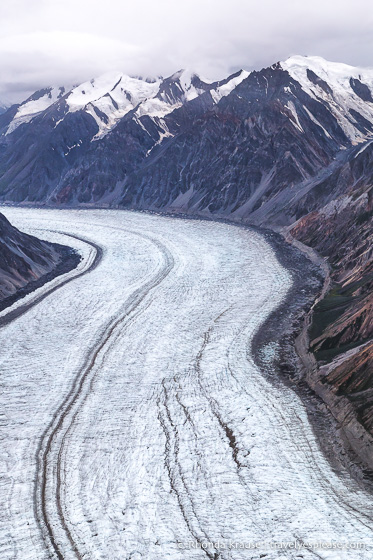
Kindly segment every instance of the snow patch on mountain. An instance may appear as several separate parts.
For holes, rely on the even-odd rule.
[[[208,89],[209,84],[205,83],[193,72],[189,70],[180,70],[164,80],[155,96],[144,101],[138,108],[136,114],[140,117],[147,114],[151,117],[157,117],[161,118],[170,113],[174,110],[181,107],[186,102],[193,100],[203,93]],[[193,82],[199,81],[204,87],[196,87]]]
[[[329,133],[321,124],[306,106],[303,105],[304,110],[305,110],[309,117],[318,127],[322,129],[325,135],[330,139],[331,137]]]
[[[373,140],[368,142],[357,152],[357,153],[354,157],[356,158],[368,148],[368,146],[372,144]]]
[[[250,72],[243,70],[241,70],[240,74],[223,85],[218,87],[214,90],[210,91],[212,97],[215,103],[218,103],[222,97],[229,95],[240,83],[250,75]]]
[[[284,106],[290,111],[290,112],[293,118],[291,119],[294,125],[300,132],[304,133],[304,131],[300,123],[296,109],[294,104],[292,101],[288,101],[288,104]]]
[[[179,82],[183,96],[186,101],[192,100],[205,91],[205,88],[198,88],[193,85],[193,79],[195,78],[200,79],[197,74],[189,70],[180,70],[179,72],[175,73],[172,77]]]
[[[146,157],[148,157],[154,149],[157,146],[162,143],[162,141],[166,138],[172,137],[173,135],[168,131],[163,131],[165,132],[161,132],[158,140],[148,151],[146,154]]]
[[[151,98],[146,100],[141,104],[139,106],[136,111],[136,115],[139,117],[146,115],[153,117],[157,117],[161,118],[168,114],[174,110],[181,107],[183,105],[182,101],[176,102],[171,104],[161,99],[155,98]]]

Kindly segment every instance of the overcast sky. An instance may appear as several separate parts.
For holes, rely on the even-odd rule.
[[[362,66],[373,66],[373,8],[370,0],[186,0],[40,0],[8,0],[0,3],[0,99],[21,100],[30,92],[47,85],[68,85],[81,82],[110,70],[118,70],[133,75],[168,75],[181,68],[192,68],[207,78],[221,78],[240,68],[259,69],[294,54],[319,55],[331,60]]]

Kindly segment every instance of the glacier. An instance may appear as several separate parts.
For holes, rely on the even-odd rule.
[[[371,496],[345,473],[336,473],[322,452],[301,399],[287,384],[273,383],[255,363],[251,343],[255,333],[286,296],[292,284],[291,273],[280,264],[272,247],[259,232],[226,224],[115,210],[58,210],[3,207],[2,211],[15,226],[35,235],[72,246],[83,256],[79,267],[14,305],[29,305],[16,319],[6,322],[14,307],[1,313],[0,344],[1,413],[0,552],[1,560],[87,559],[91,560],[232,559],[320,558],[334,560],[351,558],[351,551],[321,548],[314,551],[308,542],[363,543],[363,549],[353,550],[353,559],[371,559],[372,511]],[[302,549],[273,550],[268,543],[289,542],[305,543]],[[262,550],[227,546],[231,543],[262,543]],[[216,548],[202,546],[212,542]]]

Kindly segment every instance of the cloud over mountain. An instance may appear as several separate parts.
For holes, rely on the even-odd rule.
[[[257,69],[295,53],[314,54],[356,65],[370,66],[373,38],[371,33],[373,16],[369,0],[358,0],[353,4],[346,1],[325,3],[320,0],[308,4],[286,0],[280,5],[274,0],[259,3],[252,0],[233,0],[229,4],[220,0],[193,0],[183,3],[161,0],[155,3],[149,0],[144,0],[141,5],[122,2],[115,0],[106,6],[97,0],[56,0],[52,1],[36,0],[31,7],[26,0],[18,0],[0,7],[0,63],[2,70],[0,97],[19,101],[38,88],[63,81],[68,84],[80,83],[108,70],[118,70],[128,74],[141,73],[145,75],[170,75],[175,68],[189,67],[212,79],[221,78],[240,68]]]

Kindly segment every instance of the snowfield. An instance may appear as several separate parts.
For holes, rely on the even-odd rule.
[[[2,313],[0,333],[0,438],[1,560],[82,559],[86,560],[279,559],[371,559],[372,512],[371,497],[346,477],[336,475],[320,450],[301,400],[289,387],[272,384],[252,361],[251,337],[285,296],[291,284],[290,274],[281,266],[264,238],[255,232],[220,223],[192,221],[122,211],[90,210],[52,210],[4,208],[3,212],[15,226],[42,237],[76,247],[84,257],[78,269],[54,281],[21,301],[31,305],[6,325],[12,307]],[[365,544],[365,549],[312,548],[314,543]],[[273,543],[288,543],[288,549],[273,550]],[[299,549],[290,548],[297,541]]]

